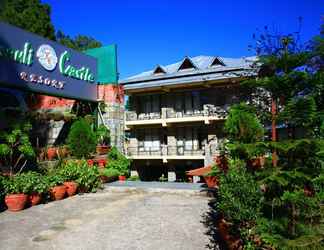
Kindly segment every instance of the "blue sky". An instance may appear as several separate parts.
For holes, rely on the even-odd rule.
[[[56,28],[61,30],[70,35],[82,34],[92,36],[106,45],[114,43],[118,45],[118,66],[121,79],[150,69],[159,64],[163,65],[182,60],[184,56],[213,55],[228,57],[236,57],[252,55],[247,48],[252,42],[252,35],[258,28],[262,28],[266,25],[282,33],[293,32],[298,29],[298,17],[303,16],[302,39],[307,40],[319,33],[321,18],[324,14],[324,0],[253,0],[249,1],[235,0],[189,0],[185,1],[175,0],[136,0],[120,0],[116,1],[108,0],[76,0],[72,1],[42,0],[52,6],[52,20]]]

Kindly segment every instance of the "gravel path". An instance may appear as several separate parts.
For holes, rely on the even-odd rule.
[[[204,233],[206,230],[201,222],[201,216],[208,208],[208,198],[188,193],[162,191],[158,192],[152,192],[139,189],[126,190],[122,192],[116,192],[107,188],[103,191],[95,194],[78,195],[67,199],[33,207],[17,213],[7,211],[0,213],[0,249],[63,249],[93,249],[97,250],[104,249],[138,249],[195,250],[204,249],[209,240]]]

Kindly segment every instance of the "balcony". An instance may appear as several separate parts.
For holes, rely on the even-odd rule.
[[[125,120],[126,129],[132,126],[140,125],[144,125],[159,124],[165,127],[169,124],[173,123],[192,122],[203,122],[207,124],[214,120],[225,120],[227,116],[228,112],[228,106],[217,106],[210,104],[204,104],[202,110],[177,111],[171,108],[162,108],[160,112],[146,113],[148,114],[142,113],[138,114],[134,111],[126,111]]]
[[[203,149],[187,149],[183,146],[174,146],[160,145],[162,146],[152,147],[128,147],[127,150],[127,155],[129,158],[136,159],[144,159],[142,160],[151,159],[158,159],[163,160],[164,164],[165,163],[169,160],[204,160],[205,158],[205,153]]]

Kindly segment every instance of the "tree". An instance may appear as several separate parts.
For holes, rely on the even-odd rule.
[[[58,31],[56,35],[57,41],[59,42],[63,45],[79,51],[83,51],[88,49],[97,48],[102,46],[101,42],[98,41],[91,37],[90,37],[83,35],[77,35],[76,37],[72,38],[70,36],[66,35],[61,31]]]
[[[0,20],[19,27],[28,31],[32,32],[49,39],[55,40],[55,33],[53,24],[52,24],[50,16],[51,10],[50,5],[41,3],[39,0],[4,0],[1,6],[0,13]]]

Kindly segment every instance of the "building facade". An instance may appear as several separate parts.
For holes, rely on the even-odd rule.
[[[248,95],[240,85],[241,81],[254,74],[251,66],[255,59],[251,57],[234,59],[206,56],[198,56],[192,58],[186,57],[180,62],[165,66],[158,66],[154,69],[129,78],[121,82],[128,97],[127,111],[125,113],[125,130],[128,135],[125,145],[125,151],[128,157],[133,159],[132,166],[133,174],[138,173],[142,180],[155,180],[161,177],[168,178],[169,181],[182,180],[186,179],[185,171],[211,164],[215,155],[217,155],[224,140],[223,126],[230,106],[241,101]]]

